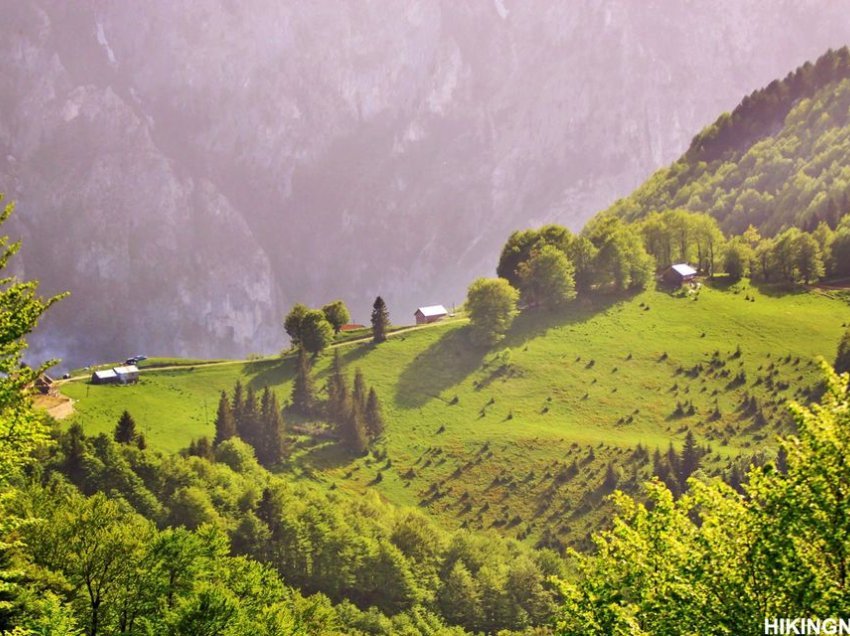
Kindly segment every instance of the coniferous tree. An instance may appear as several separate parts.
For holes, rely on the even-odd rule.
[[[305,416],[311,416],[315,413],[316,399],[316,394],[314,382],[310,372],[310,363],[306,353],[303,349],[299,351],[295,379],[293,384],[292,397],[292,406],[295,411]]]
[[[689,430],[687,433],[681,455],[681,459],[679,463],[679,481],[683,492],[687,487],[687,479],[699,468],[701,455],[700,450],[697,445],[693,433]]]
[[[246,391],[241,416],[236,422],[237,430],[241,439],[256,449],[259,444],[260,438],[260,413],[255,390],[249,385]]]
[[[381,343],[387,340],[387,330],[389,326],[389,313],[386,304],[382,298],[378,296],[373,305],[373,309],[371,319],[373,338],[373,343]]]
[[[385,424],[381,406],[376,392],[374,388],[370,388],[364,415],[365,423],[368,434],[373,439],[380,437],[385,428]]]
[[[366,388],[365,379],[361,370],[358,368],[355,372],[352,395],[352,401],[355,407],[359,409],[361,414],[365,413],[368,394]]]
[[[128,444],[135,442],[137,434],[135,421],[127,410],[124,410],[116,426],[114,434],[114,440],[119,443]]]
[[[85,434],[82,427],[78,422],[74,422],[70,426],[66,434],[63,438],[63,443],[62,445],[65,457],[64,471],[69,477],[72,483],[79,484],[84,477]]]
[[[237,434],[236,424],[232,408],[225,391],[222,391],[220,397],[215,424],[215,434],[214,443],[217,445]]]
[[[362,410],[352,398],[350,407],[341,432],[342,441],[350,450],[357,454],[363,454],[368,446],[368,438]]]
[[[342,427],[348,412],[350,397],[348,393],[348,387],[346,379],[343,373],[339,353],[336,349],[327,386],[328,400],[326,414],[329,422],[335,426],[338,430]]]
[[[238,432],[239,427],[238,423],[243,416],[244,400],[244,393],[241,381],[237,380],[234,386],[232,400],[231,409],[234,420],[234,424]]]
[[[280,406],[276,395],[273,392],[271,395],[268,418],[265,423],[265,436],[266,455],[269,465],[279,464],[284,459],[286,454],[285,441],[285,424]]]

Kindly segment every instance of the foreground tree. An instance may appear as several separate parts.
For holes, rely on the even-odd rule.
[[[850,405],[847,376],[838,376],[825,365],[826,391],[820,404],[807,407],[791,403],[799,433],[782,441],[784,473],[772,464],[750,469],[743,496],[720,480],[689,479],[689,491],[678,500],[660,481],[649,483],[646,504],[617,492],[613,497],[620,511],[611,528],[595,536],[596,554],[572,554],[577,566],[577,577],[561,586],[566,602],[557,624],[557,633],[565,635],[698,634],[733,634],[747,636],[764,633],[765,618],[842,616],[850,604],[850,476],[846,459],[850,454]]]
[[[61,297],[43,299],[37,295],[38,283],[34,281],[22,282],[13,277],[5,277],[0,280],[0,596],[0,630],[12,629],[15,622],[9,609],[15,607],[14,599],[17,595],[19,575],[8,567],[7,552],[12,546],[7,540],[20,524],[20,518],[8,507],[14,493],[11,485],[24,466],[32,463],[34,451],[47,440],[47,428],[32,410],[27,388],[52,362],[35,369],[23,364],[22,355],[27,346],[26,337],[37,325],[44,312]],[[6,235],[0,238],[0,270],[6,269],[10,260],[20,249],[20,243],[11,243]],[[0,211],[0,224],[4,223],[13,212],[13,206],[7,203]],[[4,197],[0,193],[0,207]]]
[[[470,285],[467,294],[466,307],[476,340],[484,344],[491,344],[497,341],[509,328],[516,314],[519,293],[505,278],[479,278]]]
[[[373,342],[377,344],[386,341],[387,335],[387,331],[389,327],[389,314],[385,301],[378,295],[373,305],[373,309],[371,317],[371,321],[373,336]]]
[[[339,333],[341,327],[349,322],[351,318],[350,313],[343,300],[336,300],[323,306],[322,310],[328,323],[333,327],[334,333]]]

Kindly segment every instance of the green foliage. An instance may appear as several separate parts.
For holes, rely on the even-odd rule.
[[[470,285],[467,295],[466,308],[470,318],[470,322],[479,340],[488,344],[494,342],[508,330],[516,313],[516,309],[519,293],[503,278],[489,279],[479,278]]]
[[[565,304],[576,297],[574,274],[576,270],[565,253],[552,245],[545,245],[538,250],[535,250],[528,259],[519,266],[520,289],[525,302],[532,306],[538,305],[551,308],[555,308]]]
[[[389,313],[385,302],[379,295],[374,302],[371,316],[371,320],[373,339],[373,343],[377,344],[386,341],[386,337],[387,331],[390,325],[389,318]]]
[[[348,308],[342,300],[336,300],[323,306],[321,309],[328,323],[333,327],[334,333],[339,333],[341,327],[349,322],[351,318]]]
[[[312,354],[316,354],[322,351],[332,342],[334,330],[322,311],[318,310],[308,310],[302,317],[300,325],[300,344],[303,349]]]
[[[596,535],[597,555],[573,555],[578,566],[579,578],[561,586],[567,600],[558,623],[559,634],[680,634],[685,633],[762,634],[762,617],[797,616],[838,616],[848,606],[847,573],[850,562],[850,500],[846,497],[850,484],[845,460],[850,449],[850,419],[846,376],[839,377],[826,367],[827,390],[820,404],[807,407],[791,405],[800,432],[784,441],[786,472],[769,465],[751,470],[745,498],[721,482],[690,479],[690,491],[678,501],[659,481],[648,484],[648,504],[642,504],[621,493],[614,495],[620,512],[611,530]],[[681,463],[687,463],[687,446]]]
[[[315,384],[311,374],[311,367],[309,359],[304,350],[302,348],[299,352],[295,379],[292,386],[292,408],[298,413],[306,417],[313,415],[315,411],[317,403]]]
[[[298,346],[301,344],[302,332],[302,325],[304,318],[309,310],[308,307],[298,302],[290,311],[284,319],[284,328],[291,341],[293,346]]]
[[[220,396],[215,423],[215,445],[223,442],[237,434],[237,427],[233,412],[226,392],[222,391]]]
[[[521,282],[520,268],[534,253],[546,246],[550,246],[566,254],[572,245],[573,239],[572,235],[566,228],[556,225],[547,225],[537,229],[531,229],[512,233],[502,251],[497,268],[497,276],[506,280],[515,288],[520,288]]]
[[[731,280],[737,281],[750,275],[752,264],[755,258],[755,252],[741,237],[736,237],[728,243],[724,255],[724,269],[728,274]]]
[[[138,439],[138,434],[135,421],[127,410],[124,410],[116,426],[114,436],[115,442],[126,444],[134,443]]]
[[[628,197],[615,203],[607,212],[631,220],[650,217],[654,211],[684,210],[706,214],[715,219],[724,231],[736,234],[753,225],[767,235],[774,235],[793,225],[812,232],[822,222],[835,229],[841,217],[849,212],[850,173],[841,158],[850,153],[850,52],[843,48],[825,54],[814,64],[807,63],[782,81],[777,81],[745,98],[731,115],[726,114],[695,137],[688,152],[668,168],[662,169]],[[824,252],[829,247],[822,243],[819,248]]]
[[[586,227],[585,234],[598,250],[595,267],[600,285],[610,286],[619,291],[644,288],[652,278],[653,270],[652,259],[644,247],[642,239],[636,228],[612,218],[600,218]]]

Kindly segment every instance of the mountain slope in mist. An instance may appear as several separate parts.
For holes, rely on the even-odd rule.
[[[73,296],[59,305],[36,346],[76,361],[134,353],[234,354],[280,346],[279,316],[291,303],[344,297],[364,322],[368,303],[378,292],[388,298],[393,319],[406,322],[417,304],[459,301],[468,280],[491,271],[493,255],[512,228],[554,220],[575,227],[683,151],[694,133],[747,92],[822,51],[850,40],[846,3],[782,2],[576,2],[312,2],[151,2],[133,7],[87,0],[72,5],[56,0],[27,0],[6,5],[0,31],[0,190],[19,203],[15,229],[27,242],[25,274],[42,279],[47,291],[71,289]]]

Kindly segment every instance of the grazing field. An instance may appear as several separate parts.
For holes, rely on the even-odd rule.
[[[450,526],[490,528],[546,544],[579,542],[598,525],[607,510],[603,497],[615,486],[632,488],[650,475],[652,451],[666,451],[671,441],[679,448],[688,429],[708,451],[702,468],[710,472],[726,471],[732,462],[774,454],[776,434],[793,429],[783,405],[790,399],[808,400],[821,378],[816,356],[831,360],[850,312],[843,292],[818,290],[789,293],[759,290],[744,282],[732,287],[719,286],[675,294],[652,290],[627,298],[598,299],[593,303],[575,303],[556,314],[539,311],[520,315],[504,341],[488,350],[472,346],[465,322],[443,323],[397,335],[378,347],[362,343],[341,346],[338,351],[349,374],[358,366],[381,398],[388,423],[385,442],[369,457],[351,457],[333,441],[294,437],[288,471],[319,486],[356,494],[371,486],[392,502],[424,507]],[[92,386],[80,380],[62,385],[62,391],[75,400],[75,416],[89,433],[111,432],[124,408],[131,412],[152,447],[174,452],[196,437],[212,435],[218,394],[240,380],[257,388],[271,386],[284,403],[289,397],[295,359],[289,357],[234,364],[192,365],[179,369],[144,372],[138,386]],[[332,356],[325,354],[314,363],[320,387]]]

